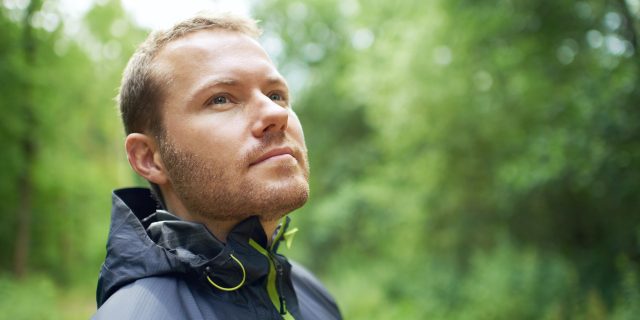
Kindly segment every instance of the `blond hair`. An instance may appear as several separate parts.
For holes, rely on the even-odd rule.
[[[154,59],[160,50],[169,43],[196,31],[205,30],[214,30],[218,29],[232,31],[247,35],[253,38],[258,38],[261,32],[255,20],[245,17],[228,13],[219,14],[201,13],[196,16],[179,22],[167,30],[153,31],[137,49],[130,59],[124,71],[119,92],[117,99],[121,116],[126,134],[135,133],[150,133],[157,137],[163,132],[162,120],[160,107],[163,99],[163,85],[161,80],[163,76],[154,71]]]

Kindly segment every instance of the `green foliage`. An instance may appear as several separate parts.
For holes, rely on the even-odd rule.
[[[620,301],[634,300],[628,273],[638,274],[639,176],[640,172],[638,62],[636,51],[638,12],[623,1],[608,4],[592,1],[541,1],[535,2],[489,1],[304,1],[274,1],[261,7],[268,34],[282,35],[283,48],[277,59],[285,71],[301,65],[307,69],[295,107],[305,127],[314,178],[311,203],[294,217],[303,232],[292,254],[326,276],[344,306],[348,318],[435,318],[452,319],[550,318],[608,318],[635,308]],[[622,257],[628,261],[624,271],[615,262]]]
[[[640,312],[640,196],[640,135],[638,33],[640,11],[634,1],[554,1],[466,0],[444,1],[271,0],[257,4],[256,13],[266,31],[263,39],[294,91],[294,108],[303,122],[312,168],[310,203],[292,216],[300,231],[290,255],[319,273],[334,293],[347,319],[634,319]],[[67,32],[53,1],[35,2],[35,16],[54,15],[59,23],[45,27],[35,18],[30,25],[21,20],[25,9],[0,7],[0,110],[4,112],[0,120],[0,199],[4,208],[0,216],[0,316],[9,319],[85,318],[94,310],[93,286],[104,252],[108,221],[110,189],[134,182],[122,151],[122,131],[113,102],[122,69],[136,44],[146,35],[134,25],[117,1],[101,1],[89,11],[75,34]],[[18,234],[21,178],[26,176],[32,184],[31,205],[32,218],[28,268],[40,275],[21,280],[9,278]],[[33,155],[25,149],[25,140],[33,147]]]
[[[40,319],[46,320],[51,319],[60,319],[56,315],[55,301],[56,293],[56,289],[51,280],[46,277],[33,277],[27,281],[23,282],[18,282],[4,275],[0,276],[0,311],[0,319],[6,320],[13,319],[17,320]]]
[[[62,23],[52,30],[45,30],[33,21],[28,30],[21,20],[14,21],[16,8],[1,10],[0,21],[3,25],[1,52],[3,62],[0,77],[3,97],[1,127],[3,131],[1,156],[3,167],[0,192],[4,206],[2,227],[1,270],[11,270],[18,229],[17,224],[21,205],[18,187],[20,178],[26,176],[33,187],[30,196],[31,222],[28,252],[30,269],[48,271],[60,284],[94,278],[104,254],[103,250],[108,222],[109,192],[116,186],[130,181],[131,174],[125,170],[124,155],[119,151],[122,135],[113,101],[122,69],[136,43],[144,36],[143,32],[116,19],[123,17],[118,1],[95,7],[89,14],[103,11],[116,11],[98,23],[91,24],[91,29],[74,38],[64,34]],[[122,28],[130,28],[129,32],[110,36],[108,41],[102,42],[93,35],[110,31],[115,22]],[[60,16],[51,4],[42,7],[36,14]],[[33,43],[27,51],[24,43],[27,32],[32,32]],[[26,140],[31,146],[32,161],[27,162]]]

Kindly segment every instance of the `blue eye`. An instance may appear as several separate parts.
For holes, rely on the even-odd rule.
[[[215,96],[211,101],[212,104],[225,104],[229,102],[228,98],[224,96]]]
[[[278,101],[284,100],[284,99],[281,94],[275,93],[273,93],[269,95],[269,97],[271,100]]]

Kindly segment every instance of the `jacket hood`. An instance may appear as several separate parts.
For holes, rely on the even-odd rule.
[[[251,239],[263,248],[267,248],[267,238],[258,218],[254,215],[235,226],[228,236],[226,244],[215,238],[203,224],[181,220],[165,211],[158,210],[156,201],[147,188],[128,188],[114,191],[112,197],[112,211],[106,258],[100,272],[97,291],[97,303],[100,307],[111,295],[121,287],[142,278],[169,275],[181,277],[192,277],[230,287],[254,281],[267,274],[269,267],[269,261],[248,243]],[[289,221],[288,216],[279,228],[283,231],[276,234],[283,235]],[[275,237],[271,250],[275,251],[282,237]]]

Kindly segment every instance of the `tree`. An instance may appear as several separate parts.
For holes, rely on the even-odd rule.
[[[605,309],[614,307],[627,273],[638,268],[639,203],[637,193],[640,181],[638,87],[638,60],[635,52],[637,15],[625,2],[567,1],[540,1],[533,3],[489,0],[485,1],[387,2],[313,2],[276,1],[263,8],[268,36],[279,37],[283,45],[278,61],[296,77],[299,67],[310,71],[302,88],[296,107],[306,129],[314,176],[337,177],[332,185],[314,181],[310,206],[295,215],[308,240],[294,253],[321,271],[330,272],[343,299],[354,304],[346,314],[356,317],[371,313],[377,302],[387,306],[372,312],[383,318],[457,317],[524,318],[579,315],[587,307],[578,301],[595,298]],[[520,306],[499,303],[519,291],[528,297]],[[353,289],[370,294],[361,299],[352,298]],[[497,289],[487,294],[474,282]],[[479,308],[489,302],[495,309]],[[369,283],[374,272],[377,286]],[[323,152],[312,154],[319,144]],[[629,261],[623,269],[619,261]]]
[[[5,209],[3,218],[1,240],[9,246],[0,247],[1,270],[12,270],[17,276],[26,275],[28,268],[48,273],[63,283],[95,276],[104,254],[103,249],[109,213],[109,191],[118,185],[131,181],[131,174],[124,169],[126,164],[120,145],[122,132],[113,100],[119,81],[121,71],[134,47],[144,36],[144,32],[133,25],[117,1],[96,5],[74,35],[65,28],[55,2],[42,3],[33,0],[26,8],[14,7],[3,8],[1,19],[5,36],[1,38],[3,49],[0,54],[7,63],[0,74],[4,102],[2,107],[6,116],[2,118],[3,144],[0,156],[6,167],[2,174],[2,198]]]

